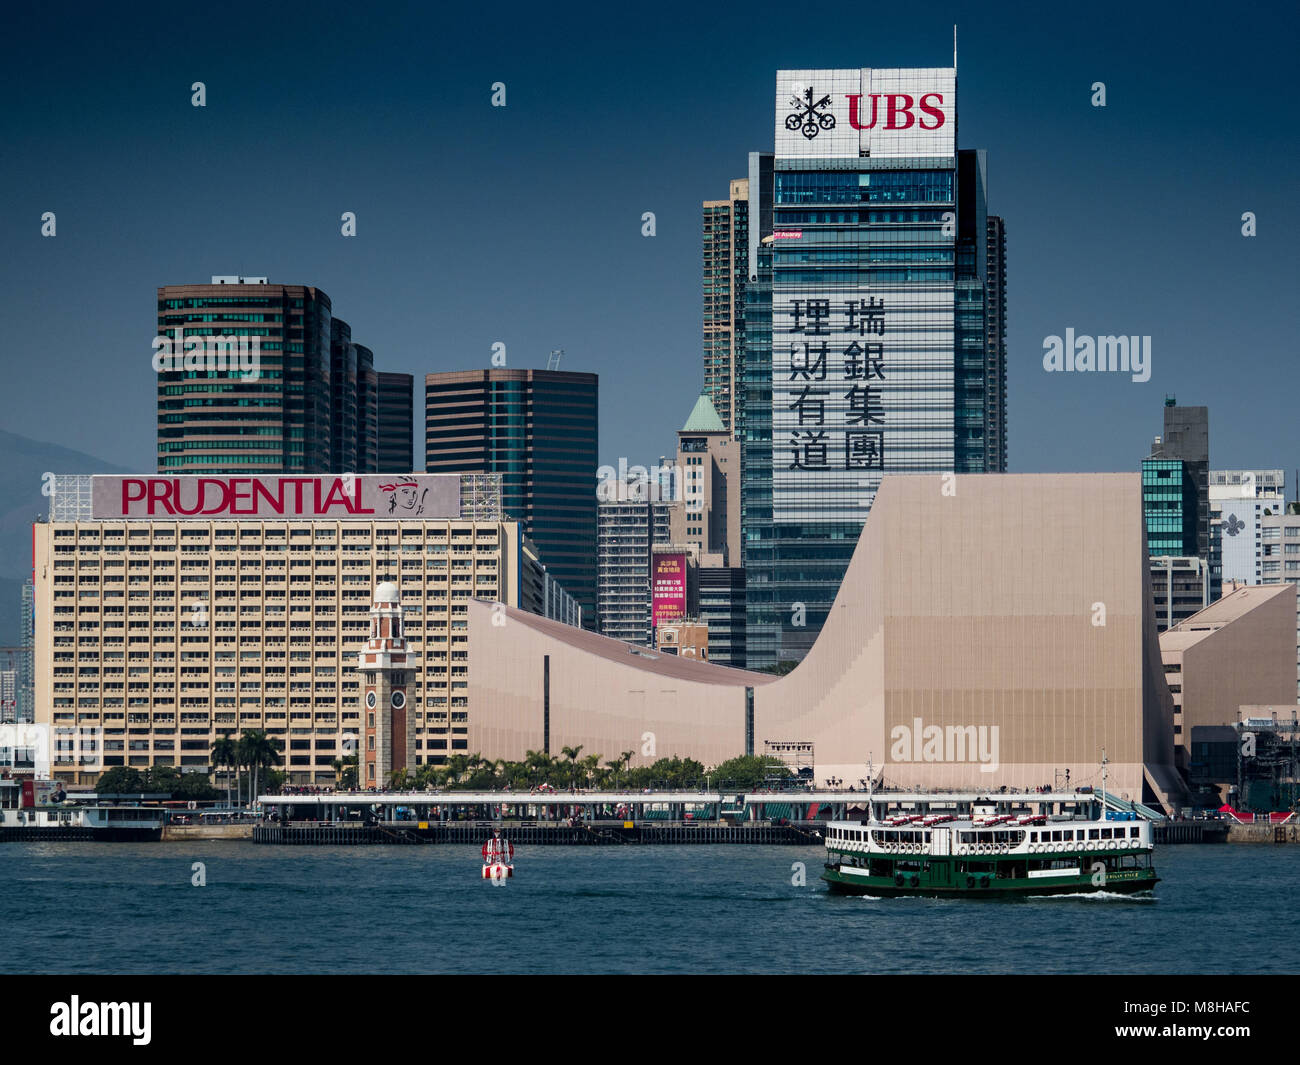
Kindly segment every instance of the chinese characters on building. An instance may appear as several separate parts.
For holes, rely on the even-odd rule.
[[[885,325],[883,298],[863,297],[839,300],[806,298],[789,301],[790,333],[802,335],[803,339],[790,341],[788,348],[788,382],[799,388],[786,407],[797,415],[797,425],[790,429],[788,470],[884,470],[882,383],[885,379],[883,340]],[[848,334],[848,339],[832,340],[831,334]]]

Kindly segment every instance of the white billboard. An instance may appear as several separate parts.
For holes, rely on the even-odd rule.
[[[955,154],[956,117],[956,68],[821,69],[783,70],[777,72],[775,108],[775,154],[777,158],[833,158],[950,157]]]

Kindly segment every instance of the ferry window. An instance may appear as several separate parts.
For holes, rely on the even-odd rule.
[[[1062,839],[1062,834],[1060,830],[1051,832],[1051,840],[1054,842],[1060,842]]]
[[[1100,830],[1100,838],[1105,839],[1112,839],[1112,831],[1109,827],[1104,829]]]
[[[1099,838],[1099,829],[1090,829],[1089,832],[1088,837],[1091,841]]]
[[[1035,830],[1035,832],[1030,832],[1031,842],[1038,842],[1038,834]]]
[[[1140,836],[1140,829],[1137,825],[1130,828],[1130,837],[1136,838]]]

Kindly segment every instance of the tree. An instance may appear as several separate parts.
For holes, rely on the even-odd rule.
[[[340,780],[340,787],[344,790],[354,789],[358,786],[359,756],[355,752],[342,759],[343,767]]]
[[[138,794],[144,791],[144,778],[138,770],[129,767],[117,766],[106,771],[99,777],[96,787],[97,792],[103,794]]]
[[[406,768],[400,768],[390,772],[389,777],[389,789],[396,791],[404,791],[409,789],[411,785],[411,777]]]
[[[227,800],[227,807],[230,807],[230,769],[235,764],[238,757],[238,748],[236,742],[227,734],[213,743],[210,756],[210,761],[214,768],[219,767],[225,768]]]
[[[579,754],[583,748],[583,744],[576,747],[564,746],[561,749],[562,754],[568,759],[568,764],[565,768],[568,783],[570,787],[574,787],[578,784],[577,769],[577,759]]]
[[[261,769],[274,767],[280,760],[283,744],[278,738],[268,736],[266,732],[261,730],[246,730],[239,742],[240,757],[250,771],[251,780],[250,803],[256,800],[258,779]]]
[[[710,771],[709,777],[717,783],[745,789],[752,788],[771,777],[788,777],[792,775],[788,767],[779,759],[769,756],[746,756],[742,755],[723,762]]]
[[[766,667],[762,667],[756,671],[783,676],[793,671],[799,663],[793,661],[783,660]]]

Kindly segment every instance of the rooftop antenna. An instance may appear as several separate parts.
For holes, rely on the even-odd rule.
[[[548,357],[547,368],[548,371],[558,371],[561,359],[564,353],[564,349],[551,350]]]

